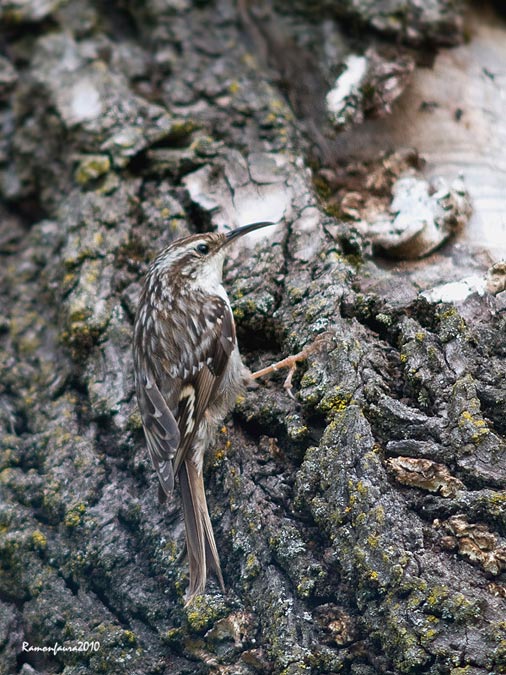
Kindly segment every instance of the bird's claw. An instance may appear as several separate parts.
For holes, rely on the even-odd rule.
[[[295,360],[293,364],[290,368],[287,376],[283,385],[284,389],[286,390],[289,397],[295,400],[295,397],[292,391],[292,377],[296,370],[297,365]]]

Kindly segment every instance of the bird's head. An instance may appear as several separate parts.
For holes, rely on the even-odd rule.
[[[185,279],[190,284],[197,282],[200,286],[208,283],[212,284],[221,282],[223,263],[227,247],[235,240],[255,230],[274,224],[270,222],[257,222],[240,227],[225,233],[219,232],[196,234],[180,238],[172,243],[160,253],[153,263],[152,270],[156,274],[169,274],[181,279]]]

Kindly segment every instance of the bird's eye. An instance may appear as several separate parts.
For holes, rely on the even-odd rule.
[[[201,243],[197,245],[195,250],[201,254],[205,255],[205,254],[209,253],[209,247],[208,245],[204,243]]]

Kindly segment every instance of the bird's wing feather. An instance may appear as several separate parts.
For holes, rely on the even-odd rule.
[[[153,464],[156,470],[165,493],[170,494],[174,485],[174,475],[172,462],[180,442],[180,434],[178,425],[172,413],[154,380],[151,376],[147,376],[138,384],[137,391],[138,404],[142,419],[149,452]]]
[[[195,349],[194,356],[195,360],[190,374],[183,383],[180,392],[177,411],[175,417],[178,422],[181,438],[174,462],[174,472],[177,473],[182,463],[186,458],[193,441],[200,422],[217,391],[224,375],[228,361],[235,346],[235,328],[231,311],[227,303],[216,295],[202,309],[202,324],[205,328]]]

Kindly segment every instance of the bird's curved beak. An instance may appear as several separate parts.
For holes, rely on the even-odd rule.
[[[268,226],[277,224],[273,222],[256,222],[239,227],[226,233],[226,245],[231,242],[238,238],[255,230]]]

